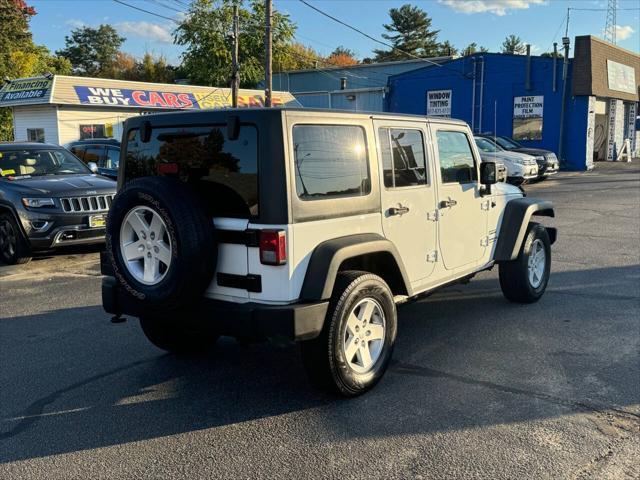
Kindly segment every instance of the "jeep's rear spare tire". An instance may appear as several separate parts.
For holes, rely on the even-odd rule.
[[[199,298],[210,283],[213,276],[217,260],[217,248],[213,223],[191,190],[175,179],[163,177],[142,177],[129,182],[116,196],[109,213],[107,229],[106,246],[116,278],[126,292],[138,299],[144,301],[146,306],[156,309],[174,308]]]

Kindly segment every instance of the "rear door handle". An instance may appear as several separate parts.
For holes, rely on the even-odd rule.
[[[390,216],[401,215],[405,214],[409,212],[409,208],[404,206],[403,207],[401,204],[397,207],[390,207],[388,211],[389,215]]]
[[[457,201],[449,197],[448,200],[442,200],[439,205],[441,209],[442,208],[450,208],[457,205]]]

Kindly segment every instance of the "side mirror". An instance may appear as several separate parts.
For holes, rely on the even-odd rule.
[[[480,165],[480,184],[486,187],[485,193],[491,194],[491,185],[498,183],[497,174],[497,166],[495,162],[482,162]]]
[[[98,173],[98,167],[96,163],[94,162],[88,162],[87,165],[89,169],[90,169],[93,174]]]

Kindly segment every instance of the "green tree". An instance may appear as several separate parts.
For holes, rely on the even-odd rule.
[[[383,25],[387,32],[382,35],[385,39],[390,41],[394,48],[390,50],[374,50],[376,57],[376,61],[387,61],[411,59],[416,56],[421,57],[434,56],[438,54],[438,47],[437,36],[440,30],[431,30],[432,21],[425,11],[415,6],[406,4],[398,8],[392,8],[388,11],[392,23]]]
[[[526,47],[523,43],[520,37],[512,34],[507,36],[502,44],[502,53],[509,54],[516,54],[521,55],[525,53]]]
[[[552,52],[545,52],[540,55],[542,57],[548,57],[552,58],[555,56],[557,58],[563,58],[563,54],[559,52],[558,52],[554,55],[554,53]]]
[[[73,65],[73,74],[94,77],[109,77],[113,70],[113,66],[116,61],[119,49],[126,39],[120,36],[112,26],[103,24],[96,28],[88,27],[82,27],[72,30],[70,36],[65,36],[65,48],[56,52],[60,56],[67,58]]]
[[[182,57],[181,70],[193,84],[224,86],[229,85],[231,73],[231,61],[233,8],[234,0],[195,0],[191,4],[186,16],[174,33],[176,43],[185,47]],[[239,50],[240,82],[242,87],[254,87],[264,78],[264,28],[265,18],[264,1],[252,0],[246,9],[242,4],[239,9]],[[273,50],[273,65],[277,67],[291,61],[291,56],[288,50],[295,32],[295,26],[287,15],[273,9],[272,24]]]
[[[324,58],[316,50],[309,46],[296,42],[282,46],[278,55],[277,60],[274,64],[274,71],[289,71],[316,68],[314,67],[318,66],[322,67],[327,65]]]
[[[22,0],[0,0],[0,62],[0,79],[8,78],[12,79],[16,78],[36,76],[47,73],[70,74],[71,66],[67,60],[51,54],[45,46],[34,44],[29,26],[30,20],[37,12]],[[13,134],[11,110],[7,108],[0,108],[0,141],[13,140]]]
[[[458,55],[458,49],[452,45],[450,41],[446,39],[446,41],[441,43],[439,46],[439,55],[444,56],[454,56]]]
[[[465,49],[462,50],[462,55],[464,56],[468,56],[472,55],[476,53],[484,53],[488,52],[488,49],[482,46],[478,47],[477,43],[475,42],[470,43]]]

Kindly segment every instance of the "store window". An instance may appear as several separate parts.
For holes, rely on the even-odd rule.
[[[105,124],[82,124],[79,126],[80,130],[80,139],[85,140],[83,139],[102,138],[106,138],[105,128]]]
[[[45,143],[45,140],[44,129],[40,128],[37,128],[33,129],[27,129],[27,140],[30,142]]]
[[[380,128],[379,133],[385,188],[396,188],[426,184],[426,164],[423,135],[420,130],[400,129]]]
[[[517,141],[542,140],[543,119],[540,117],[538,118],[514,118],[513,123],[513,138]]]

